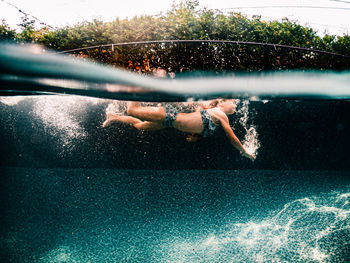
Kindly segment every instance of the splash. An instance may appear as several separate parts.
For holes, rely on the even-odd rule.
[[[25,96],[14,96],[12,97],[0,97],[0,102],[6,105],[11,106],[17,105],[18,103],[26,98]]]
[[[109,113],[113,113],[125,115],[126,114],[127,104],[126,102],[118,101],[114,101],[110,103],[109,103],[105,111],[106,115]]]
[[[248,153],[254,155],[252,156],[257,156],[257,151],[260,147],[260,143],[258,139],[258,134],[256,130],[256,128],[253,124],[249,125],[248,124],[249,115],[253,113],[249,113],[249,100],[244,100],[242,106],[237,112],[241,116],[239,120],[240,125],[241,124],[245,131],[245,136],[243,141],[242,142],[244,148],[246,149]]]
[[[228,226],[223,230],[201,238],[190,240],[173,239],[167,243],[167,247],[163,246],[156,251],[157,257],[161,252],[163,257],[159,262],[292,262],[338,262],[343,260],[346,253],[346,247],[349,243],[350,219],[349,221],[350,209],[348,205],[350,194],[334,193],[325,198],[317,197],[299,199],[285,205],[276,215],[258,222],[236,223]]]
[[[85,130],[81,125],[77,116],[82,117],[85,113],[84,109],[89,106],[89,102],[95,104],[101,101],[97,99],[74,96],[42,96],[36,99],[36,103],[32,112],[43,121],[47,132],[51,135],[60,139],[63,147],[71,146],[73,141],[74,140],[83,138],[87,135]]]

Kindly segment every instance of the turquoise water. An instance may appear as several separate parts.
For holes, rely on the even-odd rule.
[[[317,171],[276,171],[252,170],[248,171],[188,170],[161,171],[151,170],[57,169],[2,168],[3,208],[5,215],[1,230],[1,261],[18,262],[301,262],[347,262],[349,258],[349,226],[349,173]]]
[[[158,79],[137,75],[88,62],[42,52],[40,46],[20,47],[4,45],[0,50],[0,137],[0,191],[1,195],[0,262],[350,262],[349,218],[350,199],[350,133],[349,72],[270,72],[247,74],[237,73],[224,77]],[[141,133],[126,125],[115,124],[105,129],[101,127],[107,112],[125,113],[126,100],[143,100],[146,106],[171,101],[175,107],[183,110],[196,104],[196,100],[213,98],[218,96],[236,98],[237,111],[230,119],[230,124],[246,148],[258,157],[254,163],[244,159],[228,142],[223,132],[219,131],[214,137],[191,144],[187,143],[183,133],[170,129],[152,133]]]

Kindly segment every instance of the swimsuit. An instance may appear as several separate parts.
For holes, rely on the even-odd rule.
[[[208,137],[213,135],[216,130],[218,126],[214,123],[210,115],[207,110],[200,109],[200,112],[203,124],[203,131],[202,136],[203,138]],[[165,118],[163,122],[164,127],[168,128],[173,126],[179,112],[178,111],[174,106],[170,105],[166,105],[164,108],[165,112]]]
[[[208,137],[213,135],[218,126],[214,123],[210,115],[207,110],[200,109],[200,113],[202,118],[203,126],[203,131],[202,136],[203,138]]]
[[[178,111],[174,106],[166,104],[164,108],[165,112],[165,118],[163,122],[164,127],[168,128],[169,127],[173,127],[174,121],[175,121],[178,114]]]

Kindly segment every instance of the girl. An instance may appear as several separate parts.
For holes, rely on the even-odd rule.
[[[127,111],[127,115],[119,115],[111,113],[107,113],[107,119],[103,124],[103,128],[115,121],[125,123],[131,125],[140,130],[151,131],[159,130],[164,128],[171,127],[189,134],[185,139],[189,142],[195,142],[201,137],[205,138],[213,135],[218,127],[222,126],[231,144],[244,156],[254,161],[255,157],[247,152],[239,140],[234,133],[229,123],[228,116],[234,113],[236,106],[233,100],[217,99],[212,101],[207,107],[202,106],[194,112],[188,113],[179,112],[176,108],[171,105],[167,105],[164,107],[142,107],[139,102],[129,102]]]

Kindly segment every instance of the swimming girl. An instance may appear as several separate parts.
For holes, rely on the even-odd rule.
[[[230,125],[227,115],[231,115],[234,113],[236,106],[234,100],[218,99],[212,101],[207,107],[198,108],[195,112],[187,113],[179,112],[176,108],[171,105],[167,105],[164,107],[142,107],[139,102],[128,102],[127,115],[119,115],[111,113],[107,113],[107,119],[103,124],[103,128],[114,122],[122,122],[133,126],[137,129],[147,131],[152,131],[159,130],[164,128],[171,127],[183,132],[188,133],[186,140],[189,142],[194,142],[201,138],[212,136],[218,127],[222,126],[230,142],[236,149],[240,151],[241,155],[250,159],[253,161],[256,157],[248,153],[234,133]]]

